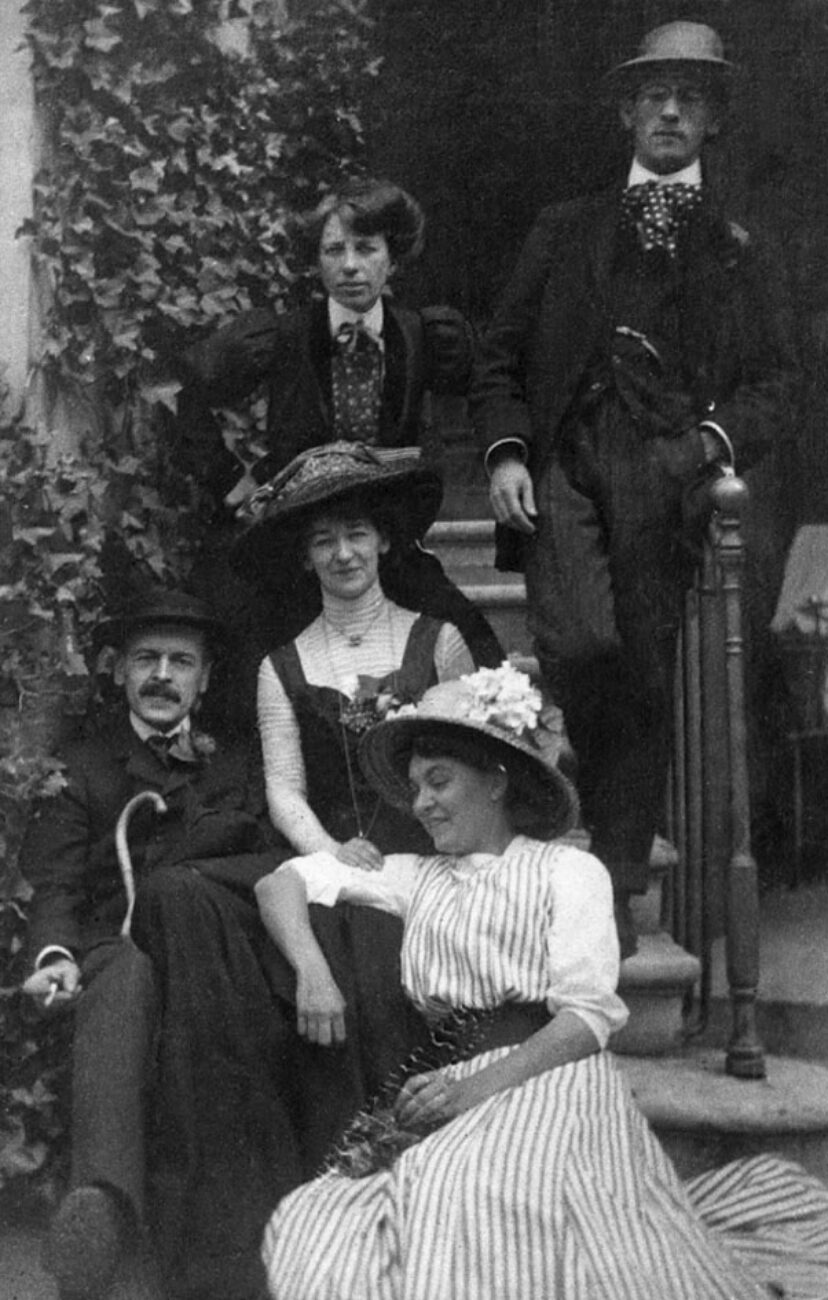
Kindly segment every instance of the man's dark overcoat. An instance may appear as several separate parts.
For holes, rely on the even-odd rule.
[[[33,958],[46,946],[57,945],[70,949],[81,962],[95,944],[117,936],[126,910],[126,897],[116,854],[115,827],[124,805],[138,792],[151,789],[163,795],[169,810],[159,816],[148,804],[137,810],[130,824],[129,842],[137,885],[157,867],[184,862],[211,877],[249,890],[277,861],[268,851],[276,845],[275,837],[269,832],[261,777],[242,749],[220,749],[196,763],[177,762],[168,767],[137,735],[124,717],[111,732],[80,743],[66,754],[65,787],[57,796],[42,801],[30,823],[21,858],[22,871],[35,890],[30,920],[29,945]]]
[[[681,237],[675,260],[662,249],[643,253],[634,230],[621,219],[621,189],[546,209],[531,232],[485,337],[470,397],[484,453],[504,438],[524,441],[538,509],[536,533],[529,538],[509,528],[498,528],[497,566],[526,570],[530,621],[544,678],[562,708],[579,764],[579,787],[594,850],[608,864],[619,889],[645,889],[649,847],[660,820],[670,736],[675,647],[684,594],[691,577],[707,468],[699,423],[712,420],[729,438],[739,474],[790,436],[798,367],[792,317],[782,265],[760,238],[727,219],[711,190]]]
[[[618,239],[619,189],[544,209],[530,234],[483,341],[470,400],[484,453],[501,438],[520,437],[529,445],[529,468],[535,481],[556,444],[561,422],[595,353],[609,349],[614,324],[608,294]],[[737,471],[743,472],[759,459],[773,440],[789,438],[791,405],[797,378],[798,364],[790,302],[779,256],[771,246],[727,219],[715,199],[708,199],[709,220],[696,231],[687,258],[684,293],[682,366],[694,421],[710,418],[723,426],[734,446]]]
[[[72,1184],[103,1182],[120,1190],[150,1226],[170,1296],[209,1300],[250,1300],[263,1284],[259,1248],[263,1228],[279,1198],[313,1173],[355,1112],[367,1102],[376,1077],[400,1065],[420,1031],[408,1008],[392,946],[386,945],[360,975],[355,961],[350,909],[313,908],[315,929],[347,1005],[348,1041],[335,1049],[308,1044],[296,1034],[295,977],[262,926],[251,887],[289,854],[266,816],[260,754],[219,745],[199,762],[162,761],[123,718],[111,731],[73,747],[66,754],[66,787],[35,810],[20,864],[34,888],[29,946],[32,960],[52,944],[72,951],[80,965],[83,991],[74,1006],[72,1078]],[[115,850],[115,824],[127,800],[145,789],[161,793],[169,809],[162,815],[143,805],[130,822],[129,838],[137,891],[130,939],[119,936],[127,904]]]

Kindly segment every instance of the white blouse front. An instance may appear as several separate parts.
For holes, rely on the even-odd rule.
[[[388,855],[379,873],[349,867],[328,853],[317,853],[282,864],[297,871],[304,881],[309,901],[330,906],[339,900],[382,908],[406,918],[402,958],[403,982],[414,1003],[424,1008],[444,1006],[490,1008],[509,1002],[545,1001],[552,1015],[566,1008],[582,1017],[601,1045],[627,1021],[627,1009],[615,991],[620,967],[610,877],[598,859],[567,844],[545,843],[517,835],[502,855],[434,856]]]

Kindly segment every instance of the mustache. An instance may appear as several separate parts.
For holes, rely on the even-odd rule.
[[[148,684],[140,688],[138,693],[140,698],[155,698],[169,700],[178,704],[181,698],[177,690],[173,687],[160,684]]]

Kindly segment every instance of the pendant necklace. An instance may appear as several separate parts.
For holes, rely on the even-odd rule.
[[[383,611],[387,612],[388,634],[394,667],[389,675],[393,690],[396,686],[399,669],[397,665],[395,631],[388,602],[384,598],[375,613],[360,633],[349,634],[330,622],[323,612],[323,622],[328,662],[332,678],[336,681],[336,692],[340,696],[339,711],[339,724],[349,792],[359,839],[368,839],[382,804],[382,797],[378,795],[367,826],[363,824],[359,803],[354,762],[349,742],[349,730],[346,726],[343,715],[342,700],[344,693],[339,687],[338,676],[331,651],[329,636],[331,630],[340,634],[352,648],[358,648]]]
[[[382,600],[368,621],[360,631],[349,632],[331,621],[327,613],[323,611],[323,615],[326,631],[331,630],[343,638],[351,648],[357,648],[361,646],[366,636],[379,618],[386,606],[386,602]]]

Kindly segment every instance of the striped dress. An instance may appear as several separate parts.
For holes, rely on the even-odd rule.
[[[779,1258],[792,1254],[789,1239],[756,1252],[757,1211],[772,1221],[780,1161],[746,1162],[714,1183],[703,1178],[686,1190],[636,1107],[609,1054],[603,1051],[500,1092],[405,1150],[390,1168],[357,1180],[329,1171],[283,1199],[266,1230],[263,1252],[272,1300],[757,1300],[770,1294]],[[573,848],[516,837],[503,856],[388,858],[383,873],[356,872],[321,854],[299,861],[311,900],[331,903],[339,897],[400,911],[406,919],[402,974],[410,996],[424,1009],[439,1004],[491,1007],[510,1001],[545,1001],[552,1013],[565,1008],[581,1016],[602,1043],[626,1016],[616,993],[617,952],[608,879],[600,862]],[[828,1296],[828,1192],[794,1168],[784,1189],[789,1220],[808,1223],[799,1254],[808,1286],[822,1278],[824,1290],[794,1290],[783,1294]],[[511,1049],[501,1048],[446,1068],[455,1076],[470,1074]],[[765,1199],[752,1192],[764,1179]]]

